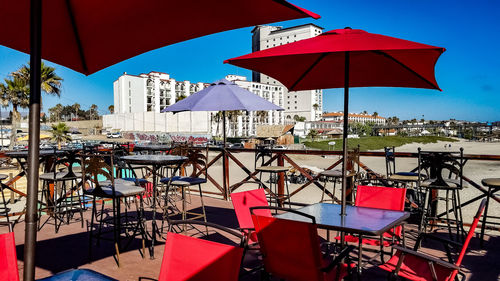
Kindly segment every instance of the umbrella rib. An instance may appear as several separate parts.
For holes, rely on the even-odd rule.
[[[425,78],[421,75],[400,61],[385,52],[377,50],[373,50],[372,52],[386,57],[392,60],[410,72],[428,84],[434,89],[440,90],[440,88],[436,85],[430,81]]]
[[[84,70],[85,74],[88,74],[88,70],[84,53],[80,38],[76,24],[73,11],[70,0],[66,0],[66,5],[74,35],[77,46],[83,70]]]
[[[292,91],[293,91],[297,84],[301,82],[304,78],[319,62],[326,56],[331,53],[323,53],[305,72],[303,72],[296,82],[291,86],[289,90]]]

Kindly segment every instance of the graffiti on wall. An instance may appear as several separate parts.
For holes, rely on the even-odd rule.
[[[211,139],[210,135],[196,134],[167,133],[161,132],[155,133],[133,132],[122,132],[122,136],[127,139],[131,140],[137,143],[142,142],[160,143],[179,142],[185,142],[189,143],[198,144],[204,143]]]

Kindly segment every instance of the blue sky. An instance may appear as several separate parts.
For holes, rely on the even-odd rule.
[[[348,1],[326,0],[291,0],[289,1],[321,15],[320,21],[310,19],[289,21],[276,24],[287,27],[311,22],[323,27],[326,31],[348,26],[372,32],[447,48],[436,65],[436,78],[443,91],[400,88],[355,88],[350,91],[350,112],[366,111],[371,112],[377,111],[381,116],[397,116],[402,119],[422,118],[429,119],[462,119],[474,121],[500,121],[500,85],[500,61],[498,52],[500,23],[498,16],[500,2],[494,0],[462,1],[402,0],[392,1],[354,0]],[[67,104],[80,103],[85,110],[93,103],[98,105],[102,114],[107,112],[107,107],[113,103],[113,82],[124,72],[135,74],[159,71],[168,73],[177,80],[209,82],[219,79],[228,74],[250,75],[250,71],[233,66],[223,64],[223,60],[251,52],[251,27],[208,36],[180,43],[149,52],[110,67],[87,77],[61,66],[55,65],[57,73],[64,78],[61,98],[43,97],[44,110],[58,103]],[[29,60],[27,55],[0,46],[0,80]],[[341,88],[324,90],[324,111],[342,111],[343,97]]]

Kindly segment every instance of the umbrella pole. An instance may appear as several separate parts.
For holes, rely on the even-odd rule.
[[[37,224],[38,183],[39,171],[38,172],[39,163],[40,116],[41,88],[41,39],[42,9],[41,0],[31,0],[30,3],[30,90],[29,116],[29,141],[28,164],[27,201],[26,205],[25,224],[24,269],[23,280],[30,281],[35,279],[35,252],[36,246]]]
[[[226,111],[222,111],[223,125],[223,141],[222,156],[223,166],[222,164],[223,174],[223,182],[224,198],[228,200],[229,193],[227,189],[227,167],[226,150]]]
[[[347,179],[346,170],[347,166],[348,154],[347,146],[348,124],[349,87],[349,65],[350,53],[345,51],[345,68],[344,73],[345,77],[344,86],[344,105],[343,128],[343,150],[342,173],[342,187],[341,210],[341,216],[346,216],[346,201]]]

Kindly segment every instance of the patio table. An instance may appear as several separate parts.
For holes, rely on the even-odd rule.
[[[10,181],[6,184],[9,188],[9,189],[18,194],[22,196],[26,197],[26,194],[22,192],[11,187],[11,184],[27,174],[27,166],[28,150],[23,150],[19,151],[9,151],[5,153],[6,156],[17,160],[22,170]],[[39,154],[40,160],[40,165],[48,161],[48,159],[56,155],[60,155],[65,154],[69,155],[70,157],[74,157],[79,150],[73,149],[55,150],[52,149],[48,150],[40,150]],[[72,171],[71,163],[68,168],[68,176]]]
[[[158,151],[167,151],[171,149],[172,147],[172,145],[160,144],[146,144],[140,145],[140,144],[134,146],[134,152],[141,151],[155,152]]]
[[[154,247],[156,239],[156,235],[161,236],[161,234],[158,228],[156,221],[156,214],[157,192],[157,170],[161,167],[167,165],[175,165],[178,167],[174,170],[177,171],[185,160],[187,160],[187,157],[174,155],[129,155],[120,157],[121,160],[125,161],[129,165],[133,164],[150,165],[152,166],[153,193],[152,209],[153,209],[152,229],[151,238],[152,241],[150,249],[150,258],[153,259],[154,257]]]
[[[298,209],[298,211],[314,216],[318,227],[329,230],[335,230],[343,232],[354,233],[359,235],[358,268],[358,275],[361,276],[362,252],[362,235],[373,235],[377,236],[381,235],[390,229],[404,222],[410,215],[408,212],[387,210],[372,208],[361,207],[346,205],[346,216],[340,216],[341,209],[341,205],[325,203],[318,203]],[[279,218],[307,222],[311,220],[303,216],[288,212],[275,216]]]
[[[95,271],[87,269],[71,269],[73,270],[64,271],[56,274],[52,276],[37,280],[39,281],[116,281],[116,279],[111,278]]]

